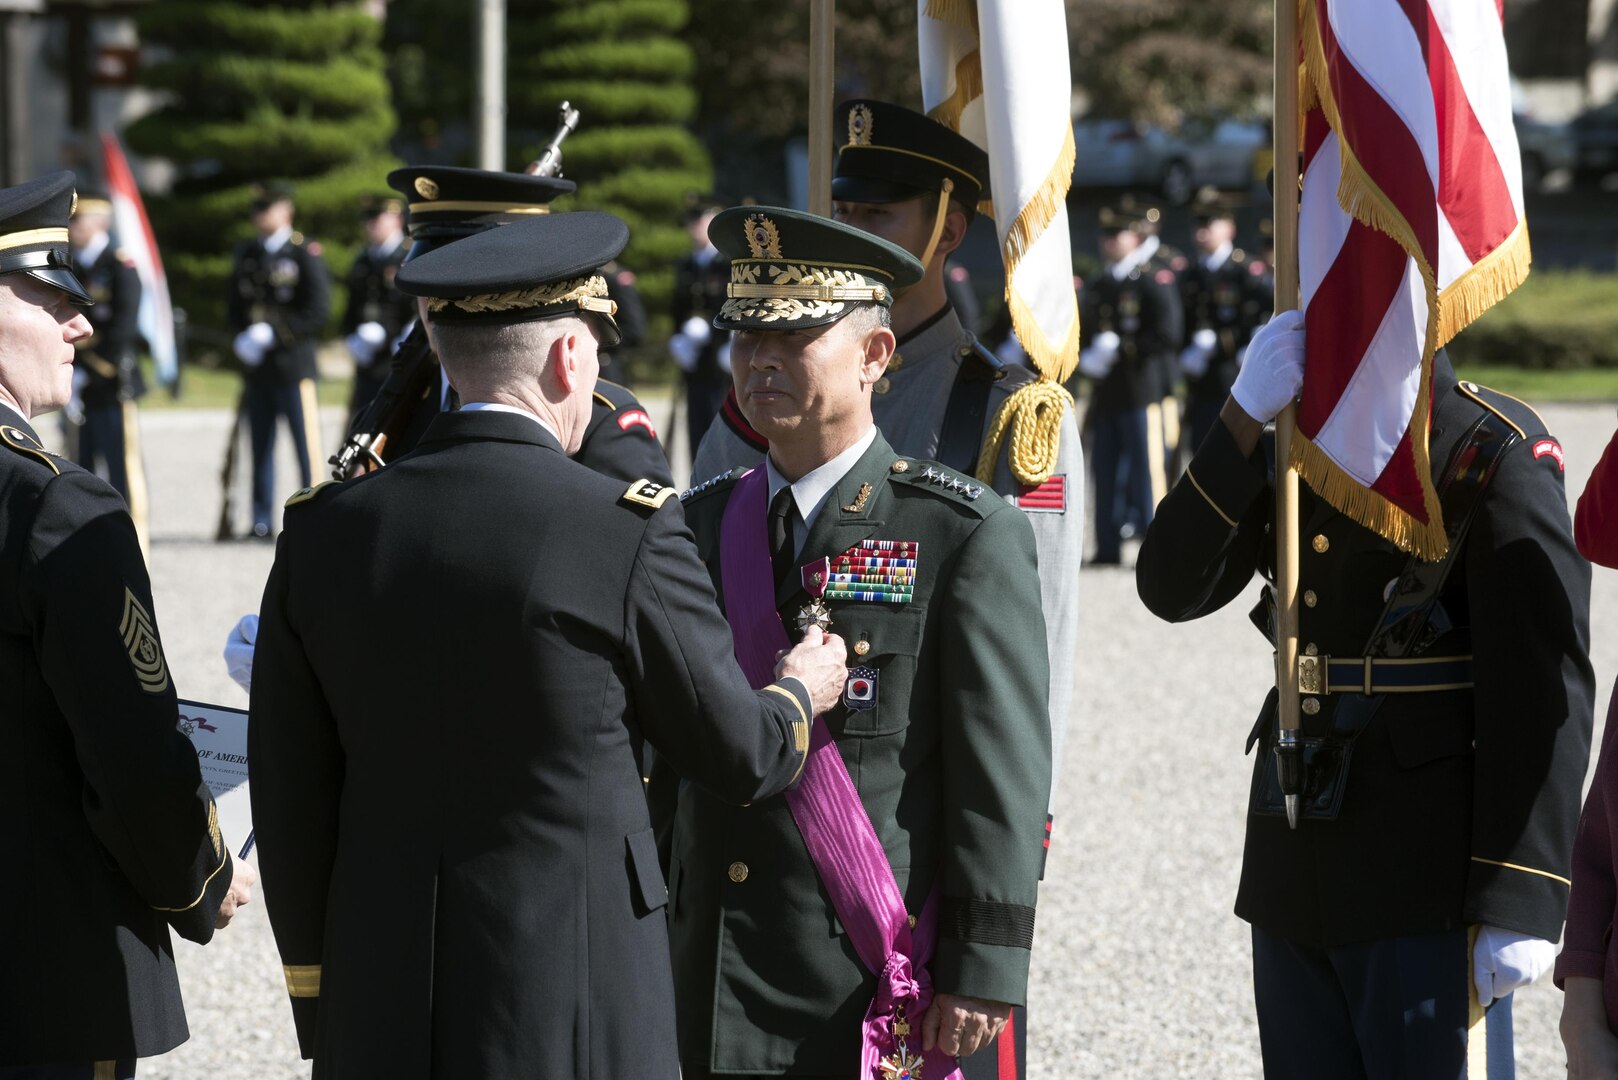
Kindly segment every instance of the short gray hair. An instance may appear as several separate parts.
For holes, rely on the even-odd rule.
[[[491,323],[483,322],[433,321],[432,336],[442,365],[464,398],[469,394],[484,398],[488,391],[506,388],[538,378],[545,368],[552,342],[570,332],[589,332],[582,318],[574,316],[545,319]]]

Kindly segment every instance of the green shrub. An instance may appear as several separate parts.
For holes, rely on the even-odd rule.
[[[1516,291],[1459,334],[1447,348],[1455,365],[1482,365],[1564,370],[1591,368],[1618,368],[1618,275],[1585,271],[1535,270]]]

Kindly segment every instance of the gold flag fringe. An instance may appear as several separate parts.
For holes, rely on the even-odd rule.
[[[1010,395],[995,416],[978,457],[977,479],[992,485],[1001,446],[1009,430],[1011,440],[1007,459],[1013,476],[1020,484],[1036,486],[1048,479],[1058,463],[1062,421],[1073,406],[1073,396],[1059,383],[1042,377],[1021,387]]]
[[[1520,219],[1513,233],[1502,243],[1443,290],[1439,297],[1439,310],[1437,347],[1441,348],[1496,303],[1514,291],[1528,276],[1532,259],[1526,220]]]
[[[954,89],[950,95],[927,112],[927,116],[959,133],[962,114],[967,106],[983,94],[983,80],[980,50],[975,48],[957,62],[954,75]]]
[[[979,27],[976,0],[926,0],[923,13],[926,17],[955,26],[977,36]]]
[[[1291,463],[1311,489],[1340,512],[1384,537],[1401,550],[1428,561],[1435,561],[1447,555],[1448,542],[1442,520],[1431,518],[1424,524],[1344,471],[1314,443],[1299,432],[1294,436]]]
[[[1074,169],[1076,151],[1071,125],[1064,125],[1065,136],[1057,157],[1047,177],[1019,211],[1003,242],[1003,260],[1006,268],[1008,287],[1012,270],[1031,245],[1048,227],[1058,211],[1064,206]],[[998,193],[996,197],[1004,198],[1012,193]]]

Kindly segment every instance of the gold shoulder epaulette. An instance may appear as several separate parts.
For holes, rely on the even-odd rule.
[[[312,500],[322,489],[340,483],[335,480],[327,480],[313,486],[302,488],[289,497],[284,506],[289,508]]]
[[[1535,409],[1522,400],[1470,381],[1460,381],[1456,387],[1461,393],[1503,420],[1515,430],[1519,436],[1526,439],[1532,434],[1548,433],[1548,429]],[[1536,428],[1533,432],[1525,430],[1525,425]]]
[[[60,475],[60,469],[51,455],[24,430],[8,425],[0,426],[0,440],[12,449],[38,459],[51,469],[53,473]]]
[[[677,495],[674,488],[664,486],[649,479],[642,478],[631,483],[621,499],[624,503],[653,508],[659,508],[669,499]]]

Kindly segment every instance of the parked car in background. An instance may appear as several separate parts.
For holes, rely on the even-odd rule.
[[[1570,125],[1576,149],[1576,178],[1580,183],[1603,184],[1614,174],[1618,174],[1618,100],[1587,110],[1574,118]]]
[[[1227,118],[1190,120],[1172,133],[1159,126],[1140,124],[1126,119],[1085,117],[1075,123],[1076,162],[1074,187],[1116,187],[1159,191],[1169,204],[1187,204],[1199,188],[1247,189],[1255,180],[1255,155],[1270,147],[1269,129],[1264,121]]]
[[[1577,147],[1570,125],[1545,123],[1537,120],[1525,112],[1515,111],[1514,122],[1520,150],[1523,186],[1524,192],[1537,192],[1562,183],[1574,167],[1577,155]]]

